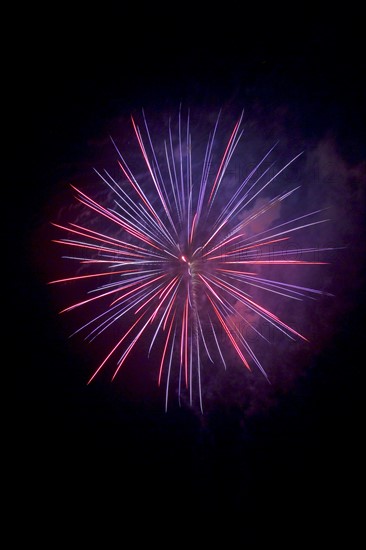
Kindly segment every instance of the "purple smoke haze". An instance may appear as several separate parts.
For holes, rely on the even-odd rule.
[[[323,209],[321,216],[327,222],[295,232],[289,243],[274,245],[273,258],[277,257],[327,262],[327,265],[303,266],[256,266],[256,275],[322,291],[313,300],[295,301],[267,292],[264,296],[254,287],[250,295],[306,337],[310,342],[292,341],[237,303],[236,310],[263,335],[257,334],[238,318],[233,320],[248,341],[267,373],[270,382],[255,368],[248,373],[226,341],[223,348],[228,355],[228,368],[204,362],[202,370],[202,393],[206,411],[221,407],[239,407],[248,415],[271,408],[281,396],[291,391],[301,377],[307,376],[315,366],[317,355],[332,344],[347,316],[352,315],[352,305],[361,289],[360,257],[363,247],[359,232],[364,200],[365,180],[364,163],[351,164],[343,157],[332,135],[321,136],[308,142],[300,130],[292,125],[288,109],[280,110],[272,119],[264,118],[257,106],[250,115],[244,115],[244,134],[232,160],[220,189],[218,204],[226,205],[240,183],[272,146],[278,143],[270,161],[261,167],[271,175],[298,153],[304,153],[239,215],[244,219],[260,209],[276,194],[300,186],[295,193],[246,226],[248,236],[262,232],[274,226],[312,211]],[[105,167],[117,180],[121,175],[116,160],[116,153],[109,136],[90,140],[91,159],[73,165],[70,180],[96,200],[104,201],[113,195],[94,174],[93,168],[102,171]],[[147,359],[139,352],[124,367],[114,384],[117,392],[133,401],[160,399],[156,386],[159,357]],[[109,123],[112,138],[128,161],[138,181],[147,180],[146,170],[128,116],[123,116]],[[193,173],[198,180],[208,136],[218,112],[192,108],[191,119]],[[68,220],[82,225],[91,215],[72,200],[71,193],[61,187],[61,196],[56,199],[54,222],[63,223]],[[174,112],[146,112],[157,156],[162,155],[170,116],[174,117]],[[214,146],[219,152],[230,134],[233,122],[240,111],[224,105],[221,125]],[[103,336],[90,348],[91,360],[108,352],[109,334]],[[52,273],[47,273],[49,278],[58,278],[62,269],[62,262],[57,256],[58,250],[50,249]],[[75,319],[68,318],[66,324],[76,329],[88,319],[78,312]],[[80,298],[71,289],[61,289],[67,296],[66,305]],[[118,330],[127,330],[122,322],[120,327],[113,327],[112,335],[115,340]],[[76,270],[75,275],[87,273],[88,266]],[[42,258],[38,259],[39,269],[47,271]],[[309,247],[313,249],[309,256],[300,251]],[[150,343],[145,339],[146,349]]]

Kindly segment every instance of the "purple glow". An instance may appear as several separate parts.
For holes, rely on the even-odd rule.
[[[159,367],[156,371],[157,385],[164,384],[166,410],[173,379],[180,401],[183,394],[187,394],[191,406],[197,400],[203,413],[202,374],[212,363],[227,368],[227,347],[234,351],[242,366],[249,370],[255,365],[268,380],[268,375],[251,342],[253,336],[268,344],[263,328],[264,324],[273,328],[285,338],[308,341],[308,336],[295,328],[267,304],[268,298],[297,302],[329,295],[324,290],[283,280],[283,269],[293,278],[293,271],[308,266],[325,265],[322,260],[314,260],[314,253],[329,250],[333,247],[291,246],[299,232],[322,226],[328,219],[321,208],[296,213],[285,220],[280,216],[284,204],[300,192],[299,184],[283,185],[280,178],[302,155],[301,151],[282,161],[277,168],[272,160],[276,145],[270,146],[237,182],[229,171],[234,158],[242,158],[243,112],[227,132],[227,124],[220,135],[220,113],[205,138],[205,148],[202,152],[202,138],[196,141],[189,112],[184,120],[180,110],[175,127],[169,118],[165,140],[152,135],[144,112],[140,126],[132,117],[132,128],[142,163],[132,168],[127,156],[112,139],[120,172],[116,175],[106,171],[95,171],[107,192],[98,200],[73,185],[76,198],[87,214],[83,223],[53,224],[68,236],[54,241],[73,251],[68,257],[89,272],[50,281],[54,283],[79,283],[90,279],[97,282],[87,295],[62,310],[67,312],[92,303],[101,307],[77,332],[85,332],[88,339],[93,340],[102,334],[112,333],[109,350],[90,378],[89,383],[108,365],[114,362],[113,379],[138,346],[160,349]]]

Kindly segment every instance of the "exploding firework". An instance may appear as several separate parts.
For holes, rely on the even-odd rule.
[[[204,149],[196,147],[190,114],[183,116],[180,109],[175,121],[169,120],[165,140],[155,140],[143,111],[140,124],[131,116],[131,127],[142,164],[137,169],[112,137],[110,146],[115,148],[118,174],[103,170],[95,170],[105,191],[101,199],[73,186],[77,200],[86,210],[85,223],[52,224],[68,235],[55,241],[75,252],[65,257],[75,261],[83,271],[71,277],[55,280],[51,283],[90,281],[94,286],[82,299],[65,308],[63,313],[90,304],[95,312],[76,332],[85,332],[90,341],[106,332],[114,338],[106,355],[90,377],[89,383],[110,364],[114,364],[112,380],[137,347],[146,346],[148,354],[156,347],[159,351],[159,363],[156,369],[156,383],[165,388],[165,410],[168,406],[169,391],[174,384],[180,401],[183,392],[188,395],[191,404],[196,395],[202,412],[202,373],[206,364],[219,362],[227,368],[228,345],[245,369],[258,368],[263,375],[268,377],[247,336],[249,330],[266,340],[261,327],[265,323],[292,339],[306,340],[305,336],[266,307],[265,298],[269,294],[299,300],[321,294],[319,290],[289,283],[262,273],[269,266],[288,266],[323,263],[310,258],[315,247],[295,249],[284,255],[283,248],[297,231],[327,221],[319,218],[320,210],[314,210],[271,225],[267,230],[261,220],[276,219],[276,212],[300,187],[295,185],[278,193],[275,184],[302,153],[289,158],[277,169],[272,159],[276,145],[269,148],[234,185],[230,165],[243,133],[243,112],[227,134],[224,145],[220,136],[220,112],[206,137]],[[273,188],[271,198],[264,196]],[[258,291],[265,297],[258,301]]]

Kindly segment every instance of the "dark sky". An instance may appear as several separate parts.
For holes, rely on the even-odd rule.
[[[231,12],[230,17],[192,22],[187,13],[180,21],[152,23],[147,32],[136,18],[118,16],[107,30],[108,21],[75,22],[64,19],[58,28],[42,28],[15,61],[13,97],[14,131],[11,147],[11,201],[15,208],[5,212],[11,246],[9,259],[11,292],[4,288],[10,313],[9,358],[4,360],[4,367],[15,371],[12,445],[21,463],[17,492],[25,507],[33,507],[35,498],[54,507],[63,498],[64,506],[54,524],[55,534],[63,523],[79,522],[80,510],[87,510],[87,530],[103,508],[111,511],[114,531],[126,516],[160,520],[159,530],[169,523],[165,515],[173,510],[184,532],[194,517],[227,518],[239,512],[245,530],[250,517],[273,518],[281,501],[283,526],[293,520],[306,532],[311,521],[320,522],[325,508],[340,518],[340,507],[352,505],[351,496],[361,479],[362,407],[362,349],[364,309],[364,263],[365,83],[365,66],[358,17],[304,21],[298,16],[289,24],[249,19]],[[278,119],[322,156],[331,143],[332,173],[342,174],[332,187],[334,201],[351,198],[354,202],[336,211],[353,217],[342,224],[342,243],[353,245],[334,276],[338,287],[350,287],[341,298],[347,302],[325,321],[336,325],[309,359],[309,372],[302,376],[269,407],[247,414],[245,408],[223,403],[203,419],[191,411],[174,406],[165,414],[148,382],[137,398],[109,384],[85,386],[92,359],[68,339],[47,284],[47,269],[41,270],[42,256],[47,264],[50,218],[54,213],[54,203],[76,172],[84,175],[88,162],[118,119],[143,108],[153,112],[176,111],[179,101],[203,110],[228,105],[243,108],[274,128]],[[308,498],[313,507],[309,517],[300,512],[301,503]],[[206,519],[208,531],[212,532],[213,523]]]

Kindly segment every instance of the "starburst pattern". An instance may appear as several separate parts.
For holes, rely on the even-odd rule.
[[[196,393],[203,412],[201,372],[206,363],[219,361],[226,369],[227,363],[225,349],[229,344],[245,368],[251,369],[254,364],[266,377],[265,371],[240,326],[245,325],[264,339],[253,318],[270,324],[289,338],[307,339],[266,307],[264,297],[260,303],[254,296],[254,291],[300,300],[320,294],[319,290],[291,284],[263,276],[262,271],[267,266],[287,266],[321,264],[305,259],[315,248],[302,248],[300,253],[283,255],[278,247],[290,241],[293,233],[328,220],[319,219],[320,210],[310,211],[252,234],[251,227],[275,210],[300,187],[295,186],[265,200],[259,200],[302,153],[290,158],[276,171],[270,159],[277,145],[272,146],[252,169],[233,187],[228,168],[243,134],[243,112],[228,135],[221,153],[217,153],[217,136],[220,125],[220,112],[207,138],[204,154],[196,157],[189,112],[184,119],[179,109],[176,125],[170,121],[165,141],[157,143],[153,138],[143,111],[141,126],[131,117],[132,127],[144,169],[139,176],[112,138],[119,170],[117,177],[106,171],[95,171],[106,190],[103,200],[96,200],[86,192],[72,185],[77,199],[90,214],[85,223],[52,224],[68,235],[54,241],[77,251],[68,257],[88,268],[87,273],[52,281],[51,283],[95,281],[95,285],[86,296],[63,310],[67,312],[86,305],[104,304],[77,332],[86,331],[88,339],[94,339],[109,330],[119,334],[90,378],[90,383],[108,363],[114,362],[113,379],[137,346],[147,344],[149,354],[154,346],[160,349],[159,365],[156,371],[157,384],[165,384],[165,405],[166,409],[174,371],[179,396],[187,390],[191,403]],[[230,184],[230,197],[222,190]],[[101,229],[95,226],[96,219],[101,223]]]

